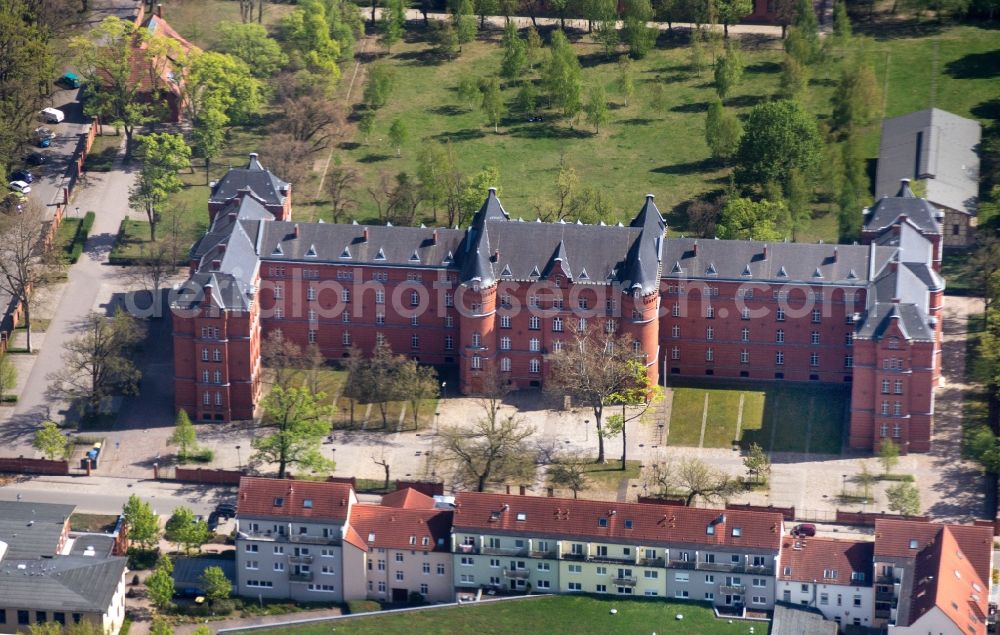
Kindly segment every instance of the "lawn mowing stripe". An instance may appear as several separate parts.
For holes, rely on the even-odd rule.
[[[771,428],[770,442],[768,449],[768,453],[773,452],[777,426],[776,417],[775,413],[777,412],[779,404],[779,398],[780,392],[775,390],[774,397],[774,406],[771,410],[769,420],[763,424],[766,425],[770,424]]]
[[[810,451],[810,444],[812,433],[812,426],[815,409],[815,396],[811,396],[809,402],[807,420],[805,443],[804,451],[807,455]]]
[[[707,420],[708,412],[708,408],[709,394],[706,390],[704,398],[704,404],[702,412],[702,417],[700,434],[698,447],[701,448],[704,446],[704,439]]]
[[[745,398],[745,393],[740,392],[740,395],[737,413],[737,417],[736,432],[734,437],[734,441],[739,441],[741,432],[742,424],[743,413]]]

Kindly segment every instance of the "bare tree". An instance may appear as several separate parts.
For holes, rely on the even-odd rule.
[[[274,385],[289,388],[302,359],[302,348],[293,341],[285,337],[282,331],[278,329],[270,332],[262,344],[262,359],[264,366],[272,371]]]
[[[485,491],[487,485],[512,480],[534,480],[535,459],[526,441],[534,434],[534,429],[516,416],[500,417],[495,409],[490,408],[488,402],[482,402],[486,414],[468,427],[448,427],[440,430],[441,448],[438,459],[452,465],[454,480],[457,486],[472,488],[479,492]]]
[[[146,242],[141,245],[139,262],[128,269],[130,276],[150,296],[150,306],[154,311],[154,315],[163,316],[160,310],[160,290],[167,279],[178,270],[177,260],[179,250],[171,235],[156,242]]]
[[[376,207],[379,221],[384,223],[391,212],[392,208],[392,202],[393,186],[391,176],[385,172],[380,172],[377,183],[370,185],[366,188],[370,196]]]
[[[326,361],[319,347],[316,343],[309,343],[307,346],[301,359],[301,363],[304,373],[304,385],[311,393],[316,394],[322,391],[322,372],[325,366]]]
[[[384,471],[384,484],[383,489],[388,491],[390,484],[390,465],[385,457],[383,452],[377,460],[374,455],[370,456],[375,464],[382,467]]]
[[[241,20],[245,24],[251,22],[253,13],[254,4],[254,0],[238,0]]]
[[[547,481],[551,487],[567,489],[572,490],[574,499],[578,497],[579,492],[587,489],[589,484],[587,476],[589,459],[578,454],[567,454],[559,458],[549,466],[547,474]]]
[[[329,170],[326,176],[326,190],[332,204],[332,219],[335,224],[342,221],[351,210],[357,209],[358,203],[355,197],[355,190],[360,180],[359,174],[354,168],[343,166],[335,166]]]
[[[63,367],[46,378],[51,382],[46,394],[50,399],[74,401],[78,403],[81,414],[90,415],[98,414],[103,399],[115,394],[133,395],[137,393],[141,373],[131,360],[131,355],[143,335],[143,328],[134,318],[119,310],[112,318],[95,312],[88,314],[79,324],[80,335],[64,345]]]
[[[595,321],[582,331],[577,331],[572,341],[566,343],[561,350],[550,355],[550,376],[545,388],[550,394],[561,397],[567,395],[577,404],[590,407],[593,412],[598,438],[598,463],[605,463],[603,416],[605,405],[613,402],[612,397],[632,384],[635,376],[632,365],[635,358],[632,347],[632,337],[607,332],[603,325]]]
[[[683,459],[676,467],[669,464],[654,464],[650,479],[661,495],[676,493],[685,496],[685,505],[689,506],[699,497],[708,502],[720,500],[725,501],[741,491],[742,485],[728,474],[696,458]]]
[[[44,207],[33,201],[22,206],[20,213],[0,215],[0,256],[0,289],[21,304],[25,328],[27,352],[32,352],[31,326],[32,293],[52,279],[61,266],[51,249],[47,249],[42,239],[43,232],[48,224]]]
[[[328,146],[332,139],[339,135],[343,126],[343,115],[339,107],[322,93],[318,86],[313,85],[305,94],[296,95],[282,101],[280,106],[283,116],[276,121],[275,128],[277,132],[288,134],[293,140],[308,144],[312,151],[320,150]]]
[[[403,388],[402,393],[406,398],[410,407],[414,430],[419,429],[419,407],[423,401],[437,398],[439,394],[439,384],[437,374],[433,367],[421,365],[413,359],[408,359],[400,366],[398,380]]]
[[[311,168],[313,148],[308,142],[299,140],[287,132],[272,134],[271,136],[266,157],[269,169],[288,182],[295,183],[303,181]]]

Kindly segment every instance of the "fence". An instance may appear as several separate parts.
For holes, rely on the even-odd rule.
[[[33,475],[53,475],[62,476],[69,475],[69,462],[65,460],[27,459],[23,457],[16,458],[0,458],[0,472],[5,473],[9,473]]]
[[[857,526],[874,526],[877,519],[886,519],[905,520],[923,522],[930,522],[931,518],[928,516],[909,516],[890,514],[883,512],[854,512],[841,510],[837,509],[835,518],[836,522],[846,524]]]
[[[760,512],[769,512],[782,513],[784,521],[794,521],[796,518],[796,512],[795,507],[777,507],[772,505],[766,506],[758,506],[747,504],[726,504],[726,510],[734,510]]]
[[[177,467],[174,471],[174,480],[181,482],[206,484],[221,485],[239,485],[240,479],[244,474],[242,471],[198,468],[185,468]],[[159,478],[165,478],[164,476],[158,475]]]
[[[669,506],[685,506],[685,502],[684,499],[677,499],[645,496],[641,496],[637,499],[639,503]]]

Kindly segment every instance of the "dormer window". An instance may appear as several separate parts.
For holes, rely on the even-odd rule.
[[[412,534],[409,538],[409,544],[411,545],[415,545],[416,543],[416,537],[413,535]]]
[[[495,511],[490,513],[490,520],[491,522],[495,522],[499,520],[501,516],[501,512]]]
[[[275,497],[273,501],[273,506],[276,507],[282,507],[284,502],[284,498],[282,497]]]
[[[608,527],[608,519],[606,518],[600,518],[598,521],[598,526],[601,527]]]
[[[422,538],[421,543],[424,546],[428,546],[429,544],[429,540],[426,536]]]
[[[706,528],[706,534],[709,535],[715,535],[715,525],[713,524],[709,524]]]
[[[912,538],[909,542],[909,549],[917,549],[918,547],[918,540]]]
[[[733,527],[732,532],[732,536],[735,537],[740,537],[742,533],[742,531],[740,527]]]
[[[522,512],[520,512],[516,514],[516,520],[519,521],[526,521],[526,513]]]
[[[303,502],[303,508],[310,509],[313,507],[313,503],[312,499],[304,499]]]
[[[624,529],[633,529],[633,520],[631,519],[626,519],[624,522]]]
[[[373,543],[375,540],[376,533],[372,532],[368,534],[368,542]]]

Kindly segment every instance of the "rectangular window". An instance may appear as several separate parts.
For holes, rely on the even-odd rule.
[[[846,355],[844,359],[844,364],[845,368],[853,368],[853,355]]]
[[[777,351],[775,354],[775,364],[779,366],[783,365],[784,363],[784,352],[782,351]]]
[[[674,360],[679,360],[680,358],[680,351],[679,347],[674,346],[676,347],[672,347],[671,352],[671,359]]]
[[[582,591],[582,583],[578,582],[569,582],[567,586],[569,591]]]
[[[445,349],[448,350],[453,350],[454,348],[454,340],[453,336],[450,336],[450,335],[445,337]]]
[[[540,360],[536,359],[530,359],[529,362],[529,372],[536,374],[540,372],[541,368],[540,367]]]
[[[744,364],[749,363],[749,351],[745,349],[742,349],[740,355],[740,361]]]
[[[532,352],[540,352],[540,340],[537,338],[531,338],[529,341],[529,350]]]
[[[900,395],[903,394],[903,380],[896,380],[894,383],[894,394]]]
[[[351,335],[349,331],[344,331],[342,335],[342,345],[345,346],[350,346],[351,342]]]
[[[776,343],[784,343],[784,338],[785,334],[783,330],[782,329],[778,329],[775,335],[775,339]]]
[[[819,353],[810,353],[810,367],[818,367],[820,362]]]
[[[712,327],[707,327],[706,330],[706,340],[711,342],[714,338],[714,328]]]
[[[503,328],[507,329],[511,328],[511,316],[507,315],[500,315],[500,328]]]
[[[411,349],[419,349],[420,344],[419,343],[419,336],[415,335],[411,335]]]
[[[675,317],[680,317],[680,309],[679,304],[675,303],[674,303],[672,307],[672,316]]]
[[[776,321],[785,321],[785,313],[784,309],[780,308],[779,307],[776,311]]]
[[[482,358],[477,355],[471,358],[471,368],[477,370],[482,369]]]
[[[454,321],[453,316],[445,316],[444,320],[444,324],[445,328],[453,328],[454,326]]]
[[[680,337],[680,326],[678,325],[673,325],[671,329],[671,336],[676,339]]]
[[[537,316],[531,316],[529,319],[529,330],[540,330],[540,318]]]
[[[821,311],[818,309],[814,309],[812,312],[812,323],[820,323],[821,321]]]
[[[710,362],[714,360],[714,349],[710,347],[706,348],[705,355],[705,359]]]
[[[820,342],[820,333],[815,331],[812,331],[810,335],[810,340],[812,345],[818,345]]]

